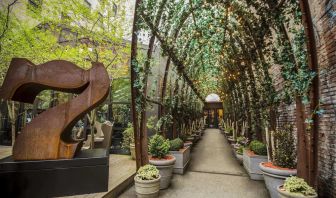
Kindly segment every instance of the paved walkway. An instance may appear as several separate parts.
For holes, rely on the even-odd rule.
[[[160,197],[169,198],[189,197],[194,198],[265,198],[269,197],[263,181],[256,181],[250,180],[244,169],[236,160],[232,155],[230,146],[223,135],[216,129],[207,129],[204,135],[198,144],[193,148],[190,166],[185,175],[174,175],[171,186],[166,190],[160,191]],[[120,196],[122,198],[131,198],[136,197],[133,186]]]

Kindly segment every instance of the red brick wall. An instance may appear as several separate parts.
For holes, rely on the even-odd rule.
[[[326,197],[331,198],[336,197],[336,0],[309,0],[315,29],[317,44],[319,67],[320,89],[320,97],[322,104],[321,108],[326,111],[320,116],[319,123],[319,144],[318,167],[319,165],[318,181],[319,197]],[[278,127],[286,123],[293,123],[295,119],[295,104],[288,105],[286,104],[281,104],[278,109],[277,121]],[[275,66],[270,70],[275,80],[275,86],[277,90],[281,89],[282,80],[280,74],[279,66]]]

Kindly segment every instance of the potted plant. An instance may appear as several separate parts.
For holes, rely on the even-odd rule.
[[[135,158],[135,147],[134,136],[134,132],[133,127],[131,123],[128,123],[128,127],[123,131],[123,135],[122,148],[130,150],[131,156],[134,161]]]
[[[190,146],[184,146],[184,143],[182,139],[178,138],[175,139],[170,141],[170,154],[172,154],[176,159],[176,161],[174,167],[173,172],[179,174],[184,174],[185,169],[186,169],[188,164],[190,160]]]
[[[172,176],[173,169],[176,159],[173,155],[168,155],[170,146],[169,140],[164,139],[164,137],[160,135],[156,134],[150,138],[149,143],[149,152],[151,155],[149,158],[149,163],[155,166],[159,169],[161,177],[160,184],[160,189],[167,189],[170,184],[170,183]]]
[[[235,156],[241,165],[242,163],[243,165],[243,153],[244,147],[245,146],[241,145],[235,150]]]
[[[277,186],[283,184],[284,180],[289,177],[297,175],[297,170],[295,169],[296,165],[296,153],[295,144],[292,127],[287,125],[284,129],[275,131],[274,133],[274,137],[273,150],[273,158],[272,162],[263,162],[259,164],[259,166],[263,174],[266,186],[269,191],[272,198],[278,198],[279,196],[277,190]]]
[[[261,171],[258,165],[262,162],[266,162],[267,160],[267,149],[265,144],[259,141],[255,140],[249,144],[248,148],[244,149],[243,156],[243,164],[249,175],[252,180],[263,180],[263,176]]]
[[[193,142],[188,140],[187,136],[184,134],[182,134],[178,137],[183,140],[185,148],[187,146],[189,146],[191,150],[193,143]]]
[[[279,192],[279,197],[284,198],[317,198],[318,196],[315,190],[307,184],[304,180],[304,179],[296,177],[297,176],[294,176],[286,178],[285,182],[283,185],[279,185],[277,188],[278,194]]]
[[[144,166],[139,168],[134,178],[135,184],[135,189],[137,197],[148,198],[158,197],[159,195],[160,185],[160,181],[161,175],[160,177],[159,171],[155,166],[151,165],[146,165]]]

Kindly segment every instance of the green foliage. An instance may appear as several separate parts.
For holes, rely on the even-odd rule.
[[[162,159],[160,158],[164,158],[169,152],[170,145],[169,140],[166,140],[163,136],[156,134],[150,138],[149,143],[149,153],[153,156],[151,157]]]
[[[150,130],[156,130],[155,123],[155,119],[157,119],[153,116],[152,116],[148,118],[147,121],[147,128]]]
[[[185,134],[180,134],[179,137],[184,143],[187,139],[189,137]]]
[[[286,179],[283,186],[286,191],[291,193],[300,194],[306,196],[316,195],[316,191],[305,182],[304,179],[294,176],[287,178]]]
[[[278,130],[274,132],[275,145],[275,149],[273,152],[273,164],[280,167],[287,168],[295,168],[296,166],[296,153],[295,142],[293,134],[293,130],[292,126],[285,126],[284,129]]]
[[[128,149],[130,148],[130,144],[133,143],[134,143],[134,132],[133,125],[130,123],[128,123],[128,127],[123,131],[123,135],[122,148]]]
[[[124,4],[119,0],[111,1],[105,0],[101,0],[95,8],[89,8],[84,1],[76,1],[78,2],[66,1],[49,0],[43,1],[43,5],[33,9],[28,1],[19,1],[13,4],[7,17],[6,9],[9,4],[4,3],[0,13],[0,32],[5,32],[0,38],[0,56],[2,60],[0,64],[0,82],[1,82],[12,58],[17,57],[30,59],[34,64],[39,64],[56,59],[61,59],[70,61],[85,69],[91,68],[91,61],[96,61],[104,63],[108,71],[114,78],[128,75],[128,63],[127,53],[129,53],[129,45],[123,45],[123,39],[124,31],[129,23],[125,19]],[[118,6],[118,12],[116,16],[113,12],[113,8],[116,3]]]
[[[234,128],[233,130],[233,128],[228,126],[228,127],[225,128],[225,133],[229,135],[229,136],[233,135]]]
[[[255,153],[257,155],[267,155],[267,149],[265,144],[259,141],[255,140],[253,140],[249,145],[249,149]]]
[[[240,145],[242,146],[239,146],[236,152],[238,153],[236,154],[243,155],[244,146]]]
[[[173,140],[170,140],[170,149],[168,150],[173,151],[178,151],[182,148],[184,147],[184,143],[182,139],[178,138],[177,138]]]
[[[137,172],[136,176],[142,180],[153,180],[159,178],[159,171],[155,166],[147,164],[147,165],[140,167],[138,171]]]

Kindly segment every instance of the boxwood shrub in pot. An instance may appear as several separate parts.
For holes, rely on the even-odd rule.
[[[248,148],[244,149],[243,156],[243,164],[249,175],[252,180],[263,180],[263,176],[261,171],[258,165],[262,162],[266,162],[267,160],[267,152],[266,145],[260,141],[254,140],[249,144]]]
[[[172,154],[176,159],[176,161],[174,167],[173,172],[179,174],[184,174],[185,171],[189,163],[190,159],[190,146],[185,146],[183,140],[179,139],[181,138],[177,138],[175,139],[170,141],[170,154]]]
[[[149,152],[150,154],[149,163],[157,167],[159,170],[161,176],[160,185],[160,189],[165,189],[169,187],[172,176],[173,169],[176,159],[173,155],[169,155],[170,142],[167,140],[162,136],[158,134],[156,134],[150,138],[149,143]]]
[[[297,176],[287,177],[283,185],[279,185],[277,188],[278,194],[279,192],[279,197],[284,198],[317,198],[318,196],[315,190],[307,184],[304,180],[304,179],[296,177]]]
[[[235,156],[241,165],[242,163],[243,165],[243,153],[244,147],[245,146],[241,145],[236,149],[235,150]]]
[[[134,136],[134,132],[133,127],[131,123],[128,123],[128,127],[123,131],[123,135],[122,148],[130,150],[131,156],[134,161],[135,158],[135,149]]]
[[[272,162],[263,162],[259,164],[259,166],[263,174],[264,179],[266,186],[269,191],[272,198],[278,198],[279,196],[277,190],[277,186],[283,184],[284,180],[289,177],[297,175],[297,170],[295,169],[296,165],[296,155],[295,142],[292,127],[288,125],[283,128],[283,129],[273,132],[274,139],[274,143],[273,158]]]
[[[159,171],[155,166],[151,165],[146,165],[144,166],[139,168],[135,177],[134,176],[135,185],[135,189],[137,197],[146,198],[158,197],[159,195],[160,185],[160,181],[161,175],[160,177]]]

